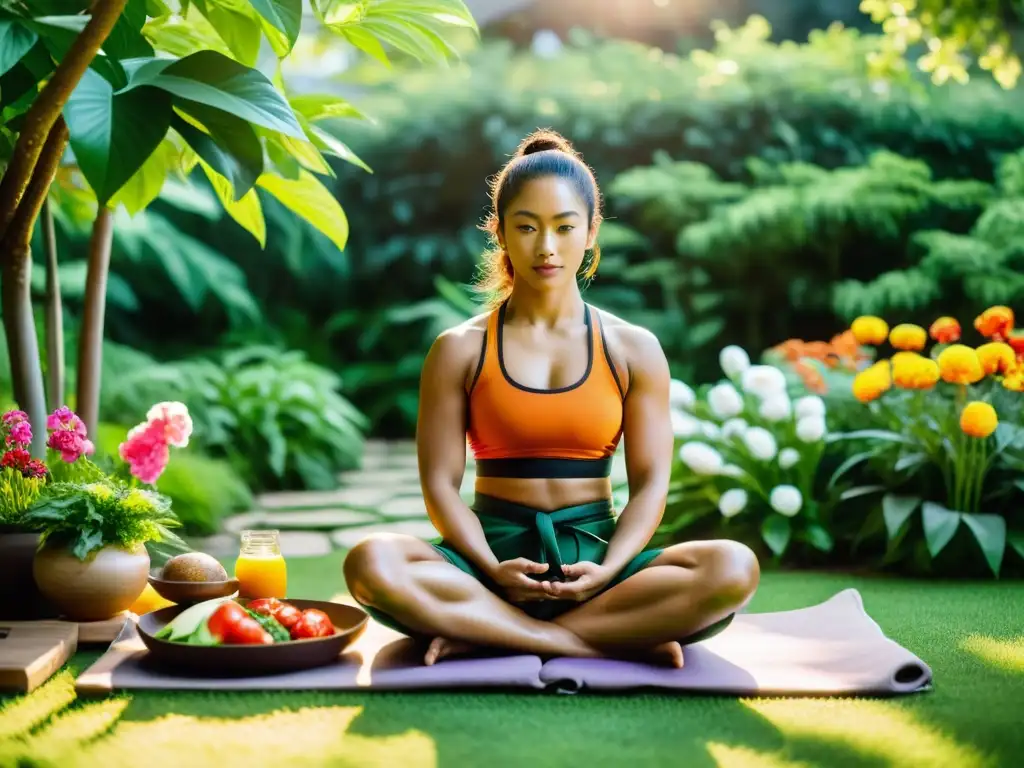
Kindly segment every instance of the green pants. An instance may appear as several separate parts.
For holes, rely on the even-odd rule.
[[[478,493],[471,507],[480,520],[486,540],[499,563],[520,557],[550,565],[546,573],[530,575],[536,580],[561,581],[565,579],[561,566],[586,561],[601,564],[616,526],[613,506],[610,499],[560,509],[548,512]],[[448,562],[478,580],[494,593],[501,595],[503,591],[487,575],[439,537],[430,543]],[[515,604],[527,614],[537,619],[550,620],[581,604],[573,600],[539,600]],[[661,549],[648,549],[635,556],[606,586],[606,590],[620,583],[649,565],[660,553]],[[678,641],[682,644],[693,644],[719,633],[727,627],[735,617],[731,615]],[[362,606],[379,623],[411,636],[418,635],[378,609]]]

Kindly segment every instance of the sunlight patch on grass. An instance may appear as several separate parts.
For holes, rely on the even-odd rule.
[[[51,716],[63,709],[75,699],[74,679],[70,671],[65,669],[28,695],[10,700],[0,706],[0,745],[7,739],[28,734],[34,728]]]
[[[971,634],[961,644],[961,649],[973,655],[980,660],[1000,670],[1018,673],[1024,673],[1024,636],[1009,640],[999,640],[985,635]]]
[[[70,757],[91,741],[109,732],[117,723],[131,700],[127,699],[112,699],[70,709],[54,717],[45,727],[24,739],[13,739],[0,744],[0,764],[20,765],[24,763],[31,765],[65,765]]]
[[[853,751],[871,759],[906,768],[987,768],[994,764],[971,746],[960,743],[931,725],[920,722],[914,714],[895,703],[873,700],[826,699],[760,700],[744,700],[743,704],[767,719],[788,738],[833,743],[836,748]]]
[[[778,756],[764,753],[745,747],[736,747],[710,741],[707,745],[708,752],[719,768],[805,768],[805,764],[792,762]]]
[[[147,768],[178,768],[187,763],[202,765],[290,765],[308,764],[311,757],[316,761],[330,754],[338,765],[436,767],[437,752],[433,739],[417,730],[387,737],[370,737],[346,733],[363,708],[332,706],[279,711],[247,717],[225,718],[172,714],[147,721],[121,720],[115,733],[75,752],[62,766],[138,766],[142,754]]]

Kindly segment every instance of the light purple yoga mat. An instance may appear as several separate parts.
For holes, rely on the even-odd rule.
[[[685,667],[677,670],[624,661],[557,658],[544,662],[536,655],[512,655],[446,660],[428,668],[422,664],[422,654],[409,639],[374,622],[355,645],[330,666],[293,673],[259,677],[219,679],[180,676],[146,665],[146,650],[131,621],[103,657],[79,676],[75,687],[81,695],[140,689],[220,690],[367,690],[495,688],[550,690],[573,693],[586,690],[610,692],[641,688],[742,695],[876,695],[913,693],[931,688],[931,670],[920,658],[887,637],[866,612],[858,591],[849,588],[821,604],[793,611],[740,615],[722,634],[684,650]]]

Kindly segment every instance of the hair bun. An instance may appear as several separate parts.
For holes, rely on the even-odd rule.
[[[563,152],[575,156],[575,152],[569,141],[556,132],[549,130],[538,130],[525,138],[521,143],[516,154],[521,157],[540,152],[552,150]]]

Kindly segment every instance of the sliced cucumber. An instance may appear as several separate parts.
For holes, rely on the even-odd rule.
[[[233,599],[229,597],[223,597],[199,603],[188,608],[178,615],[155,635],[156,638],[172,641],[180,640],[194,634],[224,602]]]

